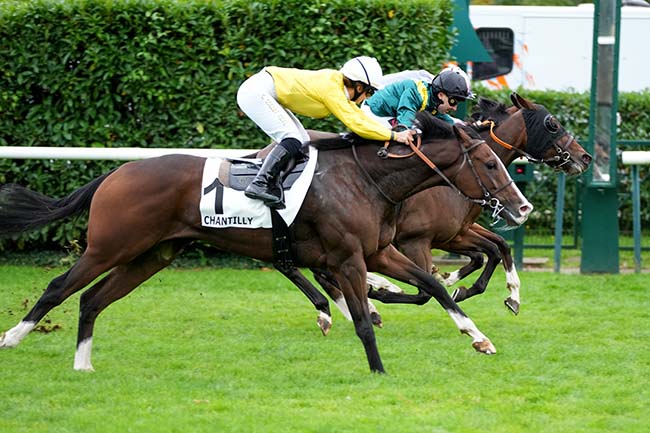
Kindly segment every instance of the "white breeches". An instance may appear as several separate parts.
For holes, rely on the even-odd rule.
[[[304,143],[309,141],[309,135],[295,115],[278,102],[273,77],[264,69],[249,78],[239,87],[237,95],[237,102],[241,110],[269,136],[278,143],[285,138],[295,138]]]

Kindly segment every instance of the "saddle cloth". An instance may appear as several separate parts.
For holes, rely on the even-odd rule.
[[[226,166],[232,163],[221,158],[208,158],[205,162],[200,193],[201,197],[200,203],[201,223],[204,227],[223,228],[231,227],[246,228],[272,228],[270,209],[261,201],[246,197],[242,189],[246,186],[235,173],[248,170],[244,169],[232,169]],[[291,185],[285,188],[285,208],[277,211],[288,226],[292,224],[303,202],[312,180],[315,170],[318,152],[316,148],[309,146],[309,158],[303,170]],[[238,161],[244,164],[252,164],[257,160],[251,160],[247,162]],[[224,173],[230,173],[229,180],[224,178]],[[293,171],[288,177],[295,176]]]

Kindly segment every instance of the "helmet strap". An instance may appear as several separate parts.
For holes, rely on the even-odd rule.
[[[435,86],[433,86],[432,98],[435,105],[435,109],[437,110],[439,106],[443,101],[439,98],[438,94],[442,92],[446,94],[444,91],[440,89]]]
[[[351,100],[356,103],[357,99],[361,96],[366,92],[366,85],[363,83],[359,81],[352,81],[352,88],[354,92],[353,96],[352,96]],[[360,86],[362,87],[362,91],[360,93],[358,90],[359,85]]]
[[[368,73],[362,61],[358,58],[355,59],[359,62],[359,63],[366,77],[366,83],[369,87],[371,84]]]

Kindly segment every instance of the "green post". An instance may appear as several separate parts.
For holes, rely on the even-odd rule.
[[[585,185],[582,203],[582,238],[581,273],[619,273],[619,250],[618,203],[617,190],[616,119],[618,92],[618,68],[621,0],[596,0],[594,6],[594,28],[589,138],[587,148],[594,157],[593,163],[585,175]]]

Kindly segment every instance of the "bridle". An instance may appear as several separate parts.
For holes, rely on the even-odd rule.
[[[554,117],[550,114],[545,114],[543,121],[544,130],[554,139],[549,144],[554,147],[556,152],[555,156],[548,158],[534,156],[524,150],[515,147],[499,138],[494,131],[496,124],[493,120],[487,120],[475,123],[479,128],[489,124],[489,134],[492,140],[506,149],[513,151],[526,158],[533,163],[544,163],[556,170],[560,170],[565,165],[571,162],[571,155],[567,148],[574,139],[574,136],[569,133],[554,122]],[[528,124],[526,124],[526,130],[527,136],[530,136],[528,129]],[[563,145],[559,143],[564,137],[568,137],[564,141]],[[528,141],[525,146],[528,146]]]
[[[452,177],[454,180],[465,164],[469,165],[473,175],[483,194],[483,198],[472,198],[463,193],[420,149],[421,145],[421,136],[417,133],[415,143],[408,145],[412,151],[407,154],[390,154],[389,147],[396,142],[386,141],[383,146],[378,150],[377,154],[380,158],[385,159],[391,158],[396,159],[407,158],[415,155],[421,159],[424,163],[437,173],[451,188],[466,200],[472,203],[488,208],[492,209],[492,217],[494,225],[501,219],[500,214],[506,209],[495,195],[502,191],[513,183],[512,179],[505,184],[499,187],[494,191],[490,192],[480,178],[469,154],[481,145],[486,143],[483,139],[466,148],[457,140],[463,156],[463,162]],[[353,143],[352,150],[355,162],[361,170],[366,178],[373,184],[384,198],[390,203],[394,205],[400,204],[392,199],[386,194],[362,165],[356,153],[356,147]]]

